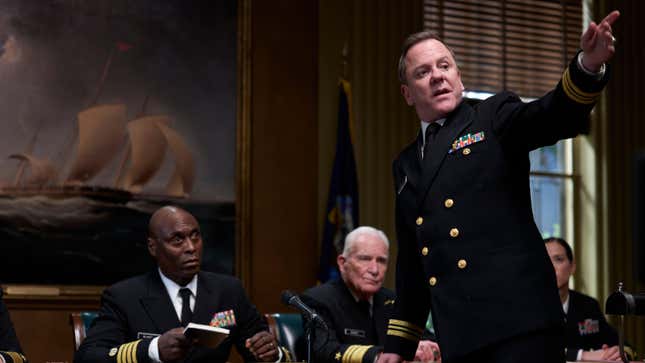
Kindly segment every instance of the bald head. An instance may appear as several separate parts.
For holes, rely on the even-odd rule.
[[[200,269],[202,250],[202,241],[198,222],[190,213],[178,207],[172,206],[166,206],[157,210],[152,216],[149,223],[148,249],[150,254],[156,261],[163,274],[183,287],[191,280]]]
[[[162,233],[163,229],[165,228],[181,215],[181,216],[191,218],[194,220],[194,218],[190,213],[183,209],[178,207],[169,205],[160,208],[153,213],[149,221],[148,232],[148,236],[156,238],[163,234]]]

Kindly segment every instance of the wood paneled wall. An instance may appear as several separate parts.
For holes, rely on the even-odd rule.
[[[314,284],[317,265],[317,234],[316,216],[318,175],[317,108],[318,20],[318,1],[279,0],[275,1],[247,1],[251,17],[248,55],[250,62],[250,112],[245,126],[250,134],[249,153],[246,162],[250,165],[248,189],[240,191],[248,204],[249,220],[242,226],[247,229],[248,244],[241,252],[242,263],[246,270],[241,271],[249,295],[262,312],[288,311],[280,302],[280,292],[285,289],[300,291]]]
[[[394,196],[391,169],[392,162],[400,150],[414,138],[419,127],[418,119],[414,111],[406,105],[401,95],[396,70],[402,41],[409,34],[422,29],[422,1],[370,0],[327,0],[320,3],[320,48],[318,112],[319,118],[319,149],[318,222],[320,227],[324,218],[335,148],[336,137],[338,92],[337,81],[341,71],[341,51],[346,43],[349,51],[347,77],[351,81],[353,93],[353,114],[355,122],[354,147],[357,164],[359,183],[359,221],[361,225],[370,225],[383,230],[395,243],[394,224]],[[396,244],[392,243],[390,250],[391,262],[386,284],[393,287]]]

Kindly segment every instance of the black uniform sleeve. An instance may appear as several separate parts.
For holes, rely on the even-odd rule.
[[[314,309],[323,319],[328,329],[316,325],[315,332],[315,338],[313,348],[314,360],[321,362],[356,363],[373,363],[378,353],[382,352],[382,347],[375,345],[349,344],[342,343],[339,339],[336,333],[339,327],[335,326],[331,313],[325,305],[305,294],[301,296],[303,302]],[[300,355],[306,360],[306,342],[304,336],[300,341]],[[303,325],[306,333],[307,323],[306,316],[302,315]]]
[[[400,209],[398,202],[395,211],[396,232],[398,247],[398,254],[396,264],[396,294],[397,298],[393,315],[388,322],[385,352],[400,354],[404,359],[409,361],[413,360],[419,341],[424,333],[424,329],[429,312],[430,291],[425,281],[425,275],[421,259],[416,247],[416,236],[408,234],[414,229],[405,228],[406,221],[403,220],[403,213]],[[399,170],[398,160],[393,163],[394,186],[401,184],[400,178],[403,173]]]
[[[22,363],[27,361],[23,354],[10,318],[8,310],[2,299],[2,290],[0,287],[0,356],[2,356],[7,363]]]
[[[490,103],[491,106],[497,108],[488,113],[495,116],[491,119],[493,129],[504,145],[525,151],[529,151],[543,146],[555,144],[558,140],[577,136],[590,130],[589,113],[599,98],[602,90],[609,79],[610,69],[608,65],[601,80],[582,71],[577,63],[577,55],[565,70],[560,81],[554,89],[538,99],[527,103],[522,102],[518,96],[508,92],[503,92],[495,96],[499,101]]]
[[[74,363],[93,363],[104,362],[127,363],[146,363],[150,361],[148,354],[148,349],[151,339],[142,339],[131,341],[127,341],[126,332],[127,321],[109,288],[103,293],[101,307],[98,317],[94,320],[86,338],[80,346],[74,357]]]

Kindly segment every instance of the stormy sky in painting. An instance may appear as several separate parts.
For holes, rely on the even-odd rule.
[[[198,200],[234,200],[235,145],[236,49],[236,2],[228,0],[186,1],[162,0],[0,0],[0,186],[13,184],[19,162],[5,158],[11,153],[28,152],[38,158],[50,160],[59,170],[59,179],[64,180],[75,157],[78,138],[77,113],[92,104],[121,103],[126,105],[128,118],[132,119],[142,114],[167,114],[172,120],[171,127],[184,137],[196,159],[196,179],[191,198]],[[92,181],[93,185],[112,186],[127,143],[124,139],[124,147]],[[168,152],[163,166],[144,191],[152,193],[162,191],[174,167],[174,158]],[[97,90],[107,61],[112,50],[114,55],[99,94]],[[133,46],[126,51],[119,50],[117,44]]]

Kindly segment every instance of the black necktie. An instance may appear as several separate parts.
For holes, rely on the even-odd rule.
[[[371,316],[370,309],[370,302],[366,300],[360,300],[358,303],[359,308],[363,314],[367,315],[369,317]]]
[[[185,327],[192,319],[192,311],[190,308],[190,299],[191,293],[190,289],[186,288],[180,288],[179,293],[182,299],[181,320],[181,325]]]
[[[441,126],[441,125],[436,122],[432,122],[426,127],[425,134],[425,143],[423,149],[423,157],[425,158],[427,155],[429,150],[429,146],[434,140]]]
[[[368,318],[369,324],[366,328],[368,329],[366,332],[368,338],[372,338],[372,339],[376,337],[375,323],[370,310],[371,310],[371,305],[369,301],[365,300],[360,300],[358,303],[359,308],[363,314]]]

